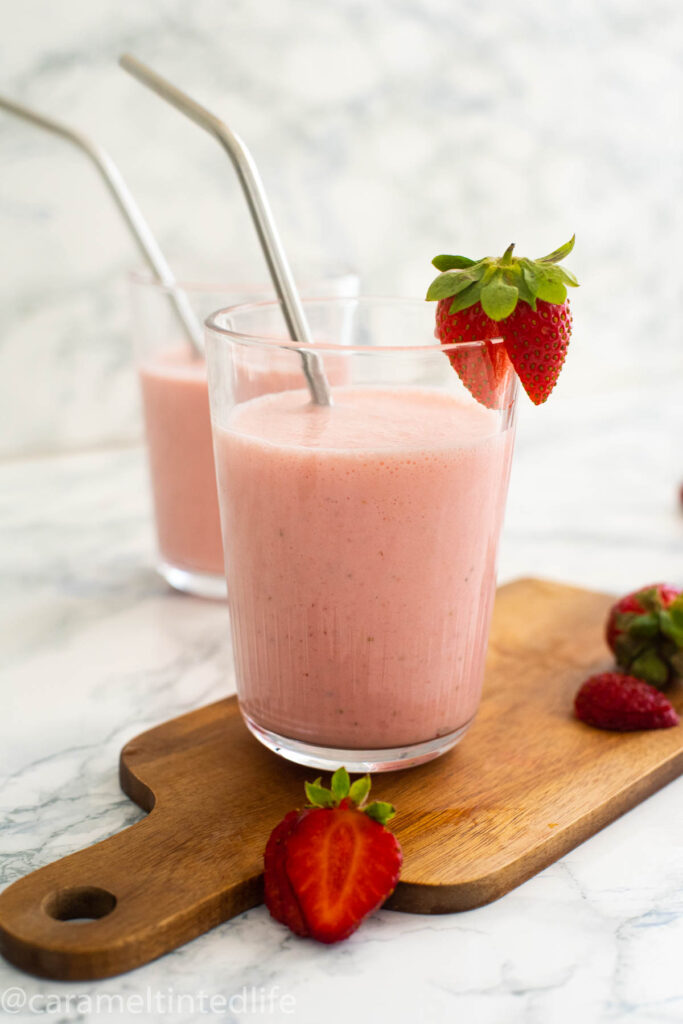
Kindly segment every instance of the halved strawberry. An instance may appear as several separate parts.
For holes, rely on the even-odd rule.
[[[501,258],[486,258],[475,261],[463,256],[438,255],[432,262],[441,272],[427,291],[427,301],[438,300],[435,334],[443,345],[502,338],[507,355],[528,395],[535,404],[542,404],[555,386],[566,355],[572,324],[567,297],[567,286],[577,287],[578,281],[569,271],[556,265],[573,249],[573,239],[545,257],[535,260],[512,256],[514,245],[510,245]],[[490,370],[492,345],[485,345],[478,350],[449,350],[448,356],[464,383],[478,400],[491,407],[500,407],[500,398],[504,393],[506,365],[500,354]]]
[[[293,810],[277,825],[269,837],[264,856],[264,900],[274,918],[287,926],[298,935],[309,936],[309,931],[285,868],[285,852],[287,840],[294,831],[302,812]]]
[[[379,907],[395,888],[403,861],[398,839],[383,825],[395,814],[393,806],[382,801],[364,805],[370,788],[370,776],[363,776],[351,785],[347,770],[342,768],[333,774],[330,790],[323,787],[320,780],[305,785],[309,806],[301,811],[290,812],[271,834],[265,854],[265,901],[272,915],[297,933],[329,944],[349,936],[367,915]]]
[[[439,301],[437,307],[435,336],[444,345],[461,345],[461,347],[449,348],[446,353],[454,369],[471,394],[482,404],[490,408],[500,408],[504,403],[509,377],[513,370],[503,342],[493,340],[501,337],[500,327],[483,314],[479,305],[463,310],[457,318],[450,315],[449,308],[451,303],[449,299]],[[485,348],[478,345],[482,341],[486,341]],[[475,343],[469,345],[463,342]]]
[[[678,725],[679,718],[674,708],[664,695],[654,687],[635,677],[611,672],[604,672],[587,679],[576,694],[574,705],[576,716],[585,723],[599,728],[623,732],[669,728]]]

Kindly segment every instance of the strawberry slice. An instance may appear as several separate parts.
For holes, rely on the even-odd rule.
[[[619,673],[605,672],[591,677],[584,682],[576,694],[574,705],[576,717],[587,724],[599,728],[623,732],[669,728],[678,725],[679,718],[673,706],[659,690],[637,678]]]
[[[445,345],[472,342],[487,342],[495,338],[502,338],[509,362],[497,351],[501,347],[489,345],[475,349],[448,349],[448,356],[463,382],[477,400],[492,408],[500,408],[505,394],[506,373],[511,363],[528,395],[536,405],[545,402],[555,385],[564,362],[571,333],[572,321],[567,295],[567,286],[575,287],[579,284],[569,271],[556,265],[573,249],[573,239],[548,255],[535,260],[513,256],[514,245],[510,245],[502,257],[473,260],[463,256],[438,255],[432,262],[441,272],[428,288],[427,301],[438,301],[435,335]]]
[[[395,813],[393,806],[381,801],[365,804],[370,787],[370,777],[365,775],[351,785],[347,770],[341,767],[333,776],[330,790],[319,781],[305,784],[309,805],[301,811],[292,811],[276,826],[267,844],[264,861],[264,881],[265,901],[273,917],[300,935],[331,943],[347,938],[367,916],[383,903],[397,885],[402,861],[402,852],[396,837],[384,825]]]
[[[301,936],[309,936],[309,931],[299,904],[286,871],[284,854],[288,838],[293,834],[302,813],[294,809],[278,824],[269,837],[264,856],[264,899],[273,917]]]
[[[401,856],[396,837],[376,821],[352,806],[315,810],[306,815],[288,842],[286,870],[313,937],[322,942],[331,943],[348,937],[366,916],[378,908],[395,888],[401,864]]]

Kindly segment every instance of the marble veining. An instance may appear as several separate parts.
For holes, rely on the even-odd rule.
[[[68,18],[56,4],[27,0],[8,9],[8,42],[3,51],[2,91],[96,135],[117,160],[179,275],[227,280],[264,280],[264,269],[243,201],[226,158],[209,138],[117,69],[116,56],[128,49],[167,74],[230,121],[251,145],[261,167],[291,260],[319,266],[321,276],[341,261],[360,270],[365,291],[420,296],[427,286],[434,251],[499,252],[513,239],[529,256],[548,251],[576,231],[579,243],[570,264],[585,285],[577,296],[577,362],[585,379],[638,373],[645,344],[660,367],[680,359],[679,199],[683,157],[679,102],[683,73],[679,59],[683,8],[676,0],[574,1],[566,8],[540,0],[526,0],[522,11],[501,0],[484,4],[447,0],[272,0],[260,6],[244,0],[174,0],[136,5],[107,0],[70,0]],[[35,453],[133,441],[141,435],[137,393],[131,365],[125,273],[137,256],[93,169],[71,147],[1,113],[0,233],[6,258],[0,278],[0,454]]]
[[[266,5],[206,0],[127,4],[73,0],[68,6],[27,0],[8,9],[1,90],[95,133],[116,157],[180,274],[257,280],[263,272],[245,211],[226,163],[215,146],[120,73],[114,59],[127,48],[228,116],[253,146],[293,259],[330,270],[340,261],[359,268],[367,291],[421,294],[435,250],[492,251],[514,239],[534,255],[577,233],[580,242],[570,263],[584,284],[574,298],[576,327],[566,368],[553,399],[540,410],[523,401],[499,571],[502,580],[534,574],[614,592],[661,578],[683,585],[683,522],[676,494],[683,475],[680,240],[683,145],[679,128],[683,7],[673,0],[513,4],[436,0],[273,0]],[[118,788],[117,761],[122,744],[149,726],[234,691],[226,608],[170,593],[157,577],[135,379],[131,369],[125,273],[135,256],[91,169],[68,147],[0,114],[0,229],[5,260],[0,278],[0,652],[0,885],[122,829],[142,816]],[[428,917],[379,912],[349,941],[331,949],[296,939],[257,907],[158,961],[109,982],[69,984],[34,980],[0,961],[0,1007],[17,1021],[246,1021],[261,1016],[307,1024],[392,1020],[399,1024],[453,1020],[476,1024],[672,1024],[683,1020],[683,781],[678,780],[495,904],[462,914]],[[294,999],[294,1012],[263,1013],[247,997],[276,988]],[[101,1010],[86,1002],[100,996],[152,1000],[146,1009]],[[19,987],[36,1009],[2,1004],[3,994]],[[177,1002],[160,1009],[152,1001],[170,994]]]
[[[242,1002],[260,992],[292,995],[295,1011],[269,1017],[311,1024],[375,1020],[380,1001],[382,1016],[402,1024],[457,1019],[486,1024],[557,1024],[632,1021],[642,1024],[672,1024],[683,1017],[680,950],[683,933],[683,780],[678,780],[495,904],[465,913],[432,918],[380,911],[348,942],[329,949],[298,939],[270,920],[264,908],[256,908],[158,961],[123,977],[91,984],[52,983],[29,978],[0,961],[0,993],[19,986],[29,996],[59,995],[60,1009],[39,1014],[45,1021],[100,1020],[104,1011],[63,1000],[101,997],[195,1000],[157,1013],[152,1002],[143,1020],[248,1020],[259,1014]],[[116,764],[121,745],[148,726],[234,691],[225,606],[171,594],[155,575],[143,449],[132,447],[9,462],[0,465],[0,514],[2,518],[3,741],[0,745],[0,884],[115,832],[142,816],[118,789]],[[581,415],[562,397],[539,411],[523,405],[500,567],[502,580],[532,572],[610,591],[660,577],[682,578],[680,552],[683,523],[674,498],[680,469],[651,415],[629,416],[634,394],[627,389],[606,401],[586,399]],[[233,1010],[202,1011],[199,999],[233,999]]]

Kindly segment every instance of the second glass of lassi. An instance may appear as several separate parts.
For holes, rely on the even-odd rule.
[[[350,772],[390,770],[422,763],[449,750],[469,727],[479,706],[496,577],[496,558],[513,448],[516,376],[501,370],[502,343],[494,340],[458,346],[469,370],[490,381],[486,405],[473,399],[450,363],[448,347],[435,342],[433,310],[421,301],[344,298],[306,301],[304,307],[331,390],[331,406],[312,404],[303,369],[303,347],[287,339],[278,302],[253,304],[216,312],[207,322],[207,353],[213,435],[239,702],[247,726],[266,746],[292,761],[327,769],[344,764]],[[290,373],[288,387],[249,393],[242,382],[269,367]]]
[[[181,330],[171,299],[173,289],[154,280],[148,273],[131,274],[132,331],[143,407],[157,540],[157,568],[162,577],[177,590],[206,598],[226,598],[226,585],[211,432],[206,363],[202,353],[195,352]],[[199,323],[219,306],[273,297],[273,291],[262,284],[235,281],[231,283],[183,282],[181,288]],[[300,373],[289,362],[268,360],[242,380],[242,393],[250,395],[300,384]],[[331,295],[354,296],[358,291],[358,278],[353,272],[338,272],[308,287]]]

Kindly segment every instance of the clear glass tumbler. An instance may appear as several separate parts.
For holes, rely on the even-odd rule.
[[[132,323],[135,354],[143,404],[150,474],[154,503],[158,555],[157,568],[164,579],[176,589],[206,598],[226,598],[226,585],[211,433],[206,366],[204,358],[198,358],[182,331],[171,303],[169,289],[155,281],[148,273],[131,274]],[[200,323],[217,307],[273,297],[272,289],[248,283],[227,285],[189,282],[181,284]],[[349,272],[331,276],[308,288],[339,296],[358,294],[358,276]]]
[[[329,770],[343,764],[351,771],[390,770],[422,763],[451,749],[472,722],[480,701],[489,626],[495,590],[496,560],[513,448],[516,378],[500,341],[442,347],[434,340],[434,305],[416,301],[350,298],[306,301],[304,305],[334,400],[329,408],[312,404],[303,373],[304,347],[286,340],[279,303],[255,304],[219,311],[207,320],[207,352],[212,421],[239,703],[248,728],[266,746],[292,761]]]

